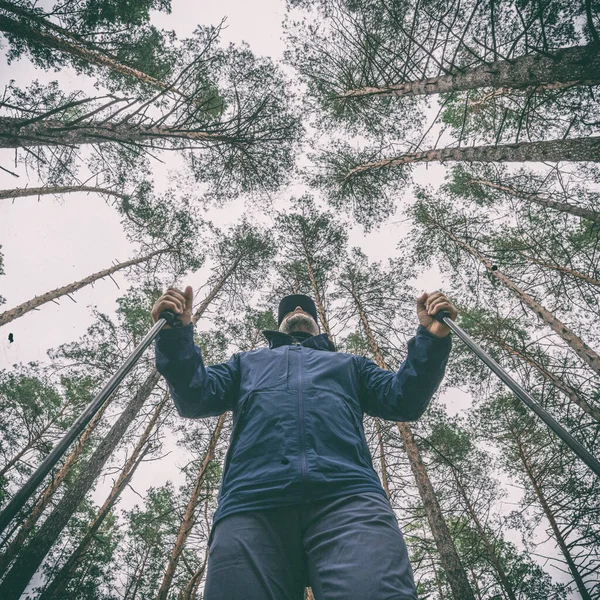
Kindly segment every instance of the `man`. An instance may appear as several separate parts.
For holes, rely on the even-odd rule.
[[[315,304],[307,295],[293,295],[282,298],[278,313],[279,331],[264,331],[270,347],[236,354],[226,363],[205,367],[198,347],[193,343],[191,286],[183,292],[170,288],[151,309],[154,322],[165,308],[175,312],[184,326],[160,331],[156,345],[156,366],[167,381],[179,415],[190,418],[212,417],[232,409],[234,422],[209,543],[209,558],[204,600],[301,600],[306,582],[312,587],[316,600],[416,600],[417,596],[404,540],[372,463],[362,424],[363,413],[395,421],[414,421],[421,416],[442,379],[451,344],[448,327],[432,318],[439,310],[448,310],[454,319],[458,311],[442,293],[423,294],[417,301],[418,331],[408,344],[408,355],[397,373],[385,370],[364,357],[337,352],[327,334],[319,334]]]

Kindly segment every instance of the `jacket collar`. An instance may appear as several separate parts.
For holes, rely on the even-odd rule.
[[[302,346],[319,350],[336,352],[335,346],[326,333],[313,336],[299,343]],[[272,349],[285,345],[293,345],[298,343],[293,337],[283,332],[271,330],[262,331],[269,344],[269,348]]]

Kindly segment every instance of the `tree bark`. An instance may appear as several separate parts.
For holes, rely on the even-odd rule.
[[[235,136],[198,130],[152,125],[146,125],[124,122],[105,122],[83,121],[74,126],[66,122],[43,118],[33,123],[22,124],[22,119],[11,117],[0,117],[0,148],[12,148],[46,146],[75,146],[113,142],[124,144],[135,144],[149,141],[186,140],[197,142],[213,142],[236,143],[240,141]]]
[[[492,146],[459,147],[438,149],[406,154],[358,165],[350,170],[345,176],[345,180],[360,173],[409,164],[435,162],[534,162],[584,161],[595,162],[600,162],[600,136],[593,136],[585,138],[579,138],[533,142],[525,142]],[[3,134],[0,121],[0,136]],[[4,143],[0,140],[0,146]]]
[[[51,479],[28,515],[25,521],[0,558],[0,573],[5,572],[7,568],[21,549],[26,540],[56,491],[67,475],[69,471],[80,455],[103,415],[114,397],[110,396],[84,430],[60,469]]]
[[[209,550],[208,543],[206,546],[203,560],[188,582],[184,590],[182,600],[194,600],[196,597],[198,588],[204,574],[207,565]],[[204,506],[204,519],[208,530],[210,528],[208,512],[208,504],[210,496],[208,492],[207,494]]]
[[[496,189],[510,194],[520,199],[540,205],[560,212],[564,212],[596,222],[600,222],[600,213],[587,209],[573,205],[569,203],[557,202],[544,197],[518,190],[510,186],[492,182],[487,180],[473,179],[471,183]]]
[[[429,222],[439,229],[460,247],[482,263],[491,275],[507,288],[520,300],[526,305],[547,325],[589,366],[600,375],[600,356],[593,350],[579,337],[542,305],[522,290],[508,277],[499,271],[493,263],[475,248],[459,238],[452,232],[442,225],[434,221]]]
[[[22,316],[28,312],[46,303],[61,297],[61,296],[70,294],[98,280],[111,275],[116,272],[131,266],[145,262],[158,255],[173,252],[175,251],[171,249],[161,249],[150,253],[142,257],[119,263],[107,269],[95,273],[83,279],[45,293],[0,314],[0,326],[4,325]]]
[[[86,533],[61,569],[54,577],[52,581],[39,596],[38,600],[49,600],[60,597],[66,592],[66,588],[77,567],[83,559],[88,548],[93,541],[95,535],[127,485],[145,456],[148,449],[148,441],[152,432],[169,396],[168,391],[163,399],[158,403],[144,431],[140,437],[131,455],[125,464],[110,492],[96,516],[90,524]]]
[[[596,45],[586,45],[559,49],[551,55],[538,53],[522,56],[512,60],[499,60],[469,69],[459,70],[455,74],[428,78],[421,80],[380,87],[366,87],[348,90],[335,98],[342,100],[375,96],[414,96],[456,92],[488,87],[497,88],[503,87],[515,89],[532,88],[539,90],[555,89],[564,87],[594,85],[600,83],[600,54]]]
[[[515,440],[519,455],[521,459],[527,475],[534,489],[537,498],[550,525],[558,545],[564,557],[581,596],[583,600],[592,600],[591,594],[587,591],[582,577],[571,555],[566,542],[559,528],[553,513],[550,508],[540,483],[535,474],[533,466],[528,459],[524,449],[522,441],[517,433],[511,427],[511,433]]]
[[[209,465],[213,458],[218,440],[226,417],[226,412],[219,417],[213,432],[205,455],[200,469],[197,475],[175,543],[159,590],[157,596],[157,600],[167,600],[168,595],[175,571],[184,548],[195,522],[195,511],[199,501],[202,487],[204,483]]]
[[[410,463],[411,467],[435,542],[440,556],[440,560],[455,600],[475,600],[474,594],[446,523],[418,447],[414,440],[410,426],[406,423],[398,422],[397,426]],[[351,293],[356,304],[367,338],[369,345],[377,363],[383,369],[387,368],[381,352],[369,323],[368,318],[358,295],[352,289]]]
[[[30,188],[18,188],[14,189],[0,190],[0,199],[28,197],[30,196],[53,195],[81,192],[90,192],[114,196],[123,199],[127,199],[126,195],[111,189],[101,188],[90,186],[85,186],[62,186]]]
[[[326,315],[322,298],[317,283],[311,261],[311,256],[306,245],[303,240],[302,244],[309,277],[315,298],[315,302],[320,321],[325,332],[331,339],[331,333]]]

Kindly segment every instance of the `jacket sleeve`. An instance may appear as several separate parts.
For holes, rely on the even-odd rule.
[[[407,356],[397,373],[383,369],[369,359],[360,357],[360,379],[361,385],[360,400],[363,411],[369,415],[396,421],[415,421],[423,414],[443,378],[452,343],[451,334],[443,338],[439,338],[426,330],[423,326],[419,325],[416,336],[409,340]]]
[[[184,327],[162,330],[156,338],[155,353],[157,369],[165,378],[179,415],[183,417],[198,418],[220,415],[228,410],[233,410],[239,389],[239,355],[235,355],[226,363],[205,367],[200,349],[193,342],[193,324]]]

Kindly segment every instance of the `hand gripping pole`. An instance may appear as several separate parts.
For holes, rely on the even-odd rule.
[[[543,408],[536,402],[530,394],[526,391],[491,357],[471,339],[469,335],[452,320],[448,311],[442,310],[433,317],[449,327],[469,348],[476,356],[480,359],[510,388],[519,399],[527,406],[596,474],[600,478],[600,462],[581,444],[570,434]]]
[[[0,534],[2,533],[32,495],[45,477],[58,462],[71,444],[85,428],[108,398],[112,394],[138,361],[146,349],[165,325],[176,327],[181,325],[175,314],[166,310],[160,313],[159,319],[122,365],[101,390],[54,448],[22,487],[18,490],[4,509],[0,514]]]

